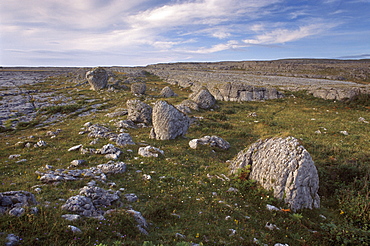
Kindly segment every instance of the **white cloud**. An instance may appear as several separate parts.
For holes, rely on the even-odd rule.
[[[265,32],[266,33],[256,35],[254,39],[246,39],[242,41],[248,44],[283,44],[283,43],[296,41],[309,36],[317,35],[324,32],[337,25],[338,24],[332,23],[317,22],[312,24],[304,24],[295,29],[291,28],[292,29],[284,28],[277,28],[271,31]]]

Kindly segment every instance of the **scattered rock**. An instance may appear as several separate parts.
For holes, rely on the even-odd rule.
[[[121,128],[127,128],[125,129],[129,128],[136,129],[137,127],[133,121],[129,120],[122,120],[115,123],[115,125],[116,127]]]
[[[8,214],[15,216],[20,216],[25,212],[24,207],[27,207],[32,205],[36,205],[37,203],[35,196],[31,193],[30,192],[19,190],[21,191],[15,191],[1,192],[0,195],[0,214],[8,212]]]
[[[107,127],[103,126],[99,124],[94,124],[90,126],[89,125],[88,130],[89,132],[88,137],[93,138],[114,138],[118,135],[114,133]]]
[[[119,148],[116,147],[112,144],[109,144],[105,145],[100,149],[95,152],[98,154],[100,154],[105,155],[110,158],[114,159],[118,159],[122,152]]]
[[[168,86],[167,86],[163,88],[160,93],[160,96],[166,98],[179,96],[175,93],[174,93],[172,89]]]
[[[9,215],[18,217],[22,216],[25,212],[25,209],[20,207],[16,207],[12,209],[9,212],[8,211]]]
[[[167,140],[176,138],[176,137],[185,135],[189,127],[190,121],[188,116],[177,109],[172,105],[169,104],[165,101],[157,101],[154,106],[153,111],[153,127],[149,136],[158,140]]]
[[[270,211],[279,211],[280,209],[275,206],[268,204],[267,203],[266,208]]]
[[[36,143],[35,147],[43,147],[47,146],[47,143],[45,141],[41,140],[40,140]]]
[[[15,155],[11,155],[7,158],[12,159],[18,158],[22,155],[18,154],[13,154]]]
[[[273,189],[274,197],[284,201],[294,211],[304,208],[318,208],[320,205],[320,199],[318,195],[319,181],[317,170],[310,155],[304,147],[299,144],[298,140],[292,137],[285,138],[272,138],[258,141],[239,153],[230,166],[232,174],[241,168],[251,168],[249,179],[257,180],[265,189],[269,190]]]
[[[217,136],[205,136],[199,139],[194,139],[189,142],[189,146],[193,149],[197,149],[199,145],[208,145],[213,148],[218,148],[222,150],[226,150],[230,148],[230,144],[228,142]]]
[[[129,100],[127,101],[128,113],[127,119],[132,121],[136,123],[142,123],[151,124],[152,120],[152,108],[148,105],[145,103],[140,101],[140,100],[135,99],[133,100]]]
[[[145,94],[146,90],[146,84],[144,83],[135,83],[131,84],[131,90],[132,94],[137,95],[141,95]]]
[[[350,135],[349,134],[347,131],[340,131],[340,133],[346,136]]]
[[[205,86],[198,91],[194,93],[189,96],[189,99],[192,100],[198,104],[199,108],[204,109],[209,109],[213,107],[215,105],[216,101],[215,97],[214,97]]]
[[[128,202],[132,203],[137,201],[138,199],[137,195],[133,193],[129,193],[131,194],[126,194],[124,195]]]
[[[159,149],[159,148],[154,147],[150,146],[145,146],[147,147],[140,147],[138,150],[138,154],[144,157],[158,157],[160,155],[164,155],[164,151]]]
[[[105,69],[97,67],[92,70],[87,72],[86,74],[86,78],[91,87],[92,90],[97,91],[102,89],[106,87],[107,86],[108,76],[108,75]]]

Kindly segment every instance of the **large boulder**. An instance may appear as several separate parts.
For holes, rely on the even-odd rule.
[[[108,78],[108,74],[105,69],[98,67],[92,70],[87,72],[86,74],[86,78],[88,82],[91,86],[91,89],[96,91],[104,88],[107,86]]]
[[[181,136],[185,135],[189,127],[190,121],[189,117],[185,114],[173,106],[165,101],[157,101],[154,106],[153,111],[152,119],[153,123],[153,127],[149,136],[158,140],[167,140],[176,138],[177,136]]]
[[[285,201],[293,211],[305,208],[319,208],[320,204],[320,199],[318,195],[319,183],[319,179],[317,170],[311,157],[307,150],[299,144],[298,140],[292,137],[285,138],[272,138],[263,140],[259,140],[248,148],[238,153],[237,157],[232,162],[231,167],[231,173],[235,173],[242,168],[248,168],[250,171],[249,178],[258,181],[266,190],[273,190],[274,197]]]
[[[215,97],[212,95],[206,87],[202,87],[200,90],[190,95],[189,98],[198,104],[199,108],[204,109],[209,109],[213,107],[215,105],[216,101]]]
[[[147,104],[137,99],[132,99],[134,100],[129,100],[127,101],[128,115],[127,119],[132,121],[136,123],[142,123],[151,124],[152,118],[152,108]]]

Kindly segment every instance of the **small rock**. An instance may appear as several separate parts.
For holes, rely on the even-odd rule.
[[[84,160],[74,160],[72,161],[71,162],[70,168],[71,167],[77,167],[86,163],[86,161]]]
[[[280,209],[272,205],[267,204],[266,206],[269,211],[279,211]]]
[[[265,224],[265,227],[269,229],[270,230],[276,230],[274,229],[279,230],[281,229],[279,228],[274,224],[272,224],[268,222]]]
[[[80,215],[72,214],[65,214],[61,216],[63,219],[70,221],[74,221],[80,219],[81,217]]]
[[[35,188],[34,191],[39,194],[41,193],[42,189],[40,188]]]
[[[164,151],[152,146],[147,146],[145,147],[140,147],[138,150],[138,154],[144,157],[157,157],[161,154],[162,155],[164,155]]]
[[[35,144],[39,147],[43,147],[48,145],[47,144],[45,141],[41,140],[40,140]]]
[[[340,131],[340,133],[346,136],[350,135],[349,134],[347,131]]]
[[[84,146],[81,144],[78,145],[74,146],[68,149],[68,151],[74,151],[78,150]]]
[[[368,125],[369,121],[366,121],[365,118],[361,117],[359,117],[358,121],[360,122],[367,123]]]
[[[68,227],[72,232],[77,234],[78,233],[82,233],[82,231],[78,228],[74,226],[70,225],[68,225]]]
[[[13,154],[15,155],[11,155],[7,158],[11,159],[14,159],[19,157],[22,155],[18,154]]]
[[[139,198],[135,195],[137,194],[131,193],[130,194],[126,194],[124,195],[125,197],[128,201],[128,202],[133,203],[131,202],[136,202],[138,199]]]

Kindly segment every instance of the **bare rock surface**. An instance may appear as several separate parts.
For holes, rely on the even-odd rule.
[[[298,140],[292,137],[285,138],[272,138],[264,140],[260,140],[253,144],[248,148],[240,152],[230,165],[231,173],[235,173],[242,168],[250,168],[250,173],[249,178],[258,181],[264,188],[268,190],[272,189],[274,196],[288,204],[290,208],[294,211],[305,208],[320,208],[320,199],[318,195],[319,181],[317,170],[310,155],[304,147],[299,144]]]
[[[86,78],[91,87],[91,89],[96,91],[104,88],[107,86],[108,78],[108,74],[106,70],[102,68],[98,67],[92,70],[87,72],[86,74]]]
[[[170,104],[165,101],[157,101],[154,106],[152,119],[153,121],[153,127],[149,136],[158,140],[168,140],[173,139],[179,136],[182,136],[186,134],[189,127],[190,121],[189,117],[185,114],[177,109],[177,108]]]
[[[152,120],[152,108],[147,104],[137,99],[132,99],[134,100],[129,100],[126,102],[128,110],[128,114],[127,119],[132,121],[136,123],[142,123],[151,124]]]

